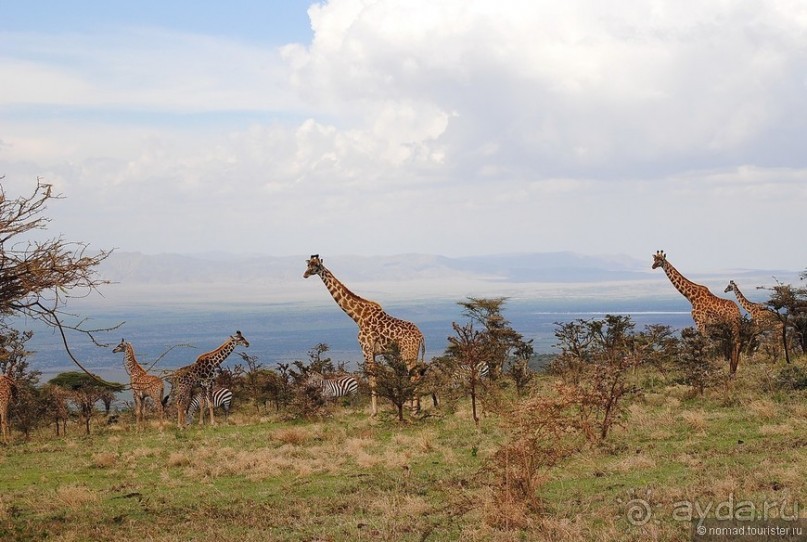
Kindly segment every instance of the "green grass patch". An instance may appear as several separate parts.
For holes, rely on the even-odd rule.
[[[242,416],[237,424],[179,430],[169,426],[137,432],[133,427],[97,427],[91,436],[74,434],[59,438],[44,430],[25,442],[17,434],[11,444],[0,447],[0,540],[79,540],[144,539],[159,541],[372,540],[680,540],[688,538],[690,524],[674,517],[676,503],[684,501],[715,505],[729,499],[762,502],[798,502],[803,516],[807,511],[807,397],[802,389],[784,393],[766,390],[761,377],[768,367],[742,367],[730,388],[709,390],[704,396],[691,397],[686,389],[666,383],[664,378],[640,373],[635,377],[645,385],[643,396],[632,401],[622,425],[615,428],[604,443],[589,443],[558,465],[546,470],[538,491],[540,507],[525,513],[497,494],[498,480],[491,468],[493,455],[509,437],[501,416],[487,411],[478,429],[462,409],[399,424],[389,417],[369,418],[364,411],[336,409],[332,418],[309,422]],[[630,522],[629,507],[646,502],[652,517],[645,523]],[[537,384],[542,393],[552,393],[552,379],[543,375]]]

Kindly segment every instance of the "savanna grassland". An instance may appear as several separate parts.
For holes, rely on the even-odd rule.
[[[26,441],[16,432],[11,443],[0,448],[0,540],[298,541],[378,540],[425,541],[456,540],[651,540],[674,541],[691,539],[689,518],[723,503],[749,502],[760,511],[767,504],[770,515],[807,517],[807,392],[778,390],[772,382],[782,365],[745,363],[731,384],[710,388],[701,396],[648,368],[639,368],[629,376],[643,391],[626,404],[626,415],[604,441],[584,442],[553,465],[536,468],[535,499],[527,503],[513,495],[502,476],[502,447],[511,437],[507,413],[514,394],[505,391],[488,405],[477,429],[464,402],[398,424],[389,408],[373,419],[364,406],[336,406],[327,417],[311,421],[286,421],[271,413],[256,413],[245,406],[231,415],[228,424],[178,431],[170,424],[162,431],[153,423],[140,433],[126,416],[116,425],[95,424],[89,437],[72,424],[67,437],[56,437],[45,428]],[[548,397],[555,392],[555,377],[540,374],[532,393]]]

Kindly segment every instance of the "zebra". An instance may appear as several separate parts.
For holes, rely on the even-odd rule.
[[[335,398],[343,397],[356,392],[358,388],[358,382],[355,377],[348,375],[330,377],[326,378],[321,373],[312,372],[306,381],[306,386],[319,387],[321,394],[323,398]]]
[[[217,387],[212,390],[211,394],[214,408],[223,408],[225,415],[225,420],[227,420],[232,402],[233,394],[228,388],[222,387]],[[199,410],[200,406],[205,400],[202,392],[193,396],[189,404],[186,416],[186,424],[192,424],[195,412]]]
[[[475,367],[477,378],[487,378],[490,374],[490,368],[487,361],[478,361]],[[470,377],[470,372],[469,367],[462,365],[455,369],[454,374],[455,379],[466,379]]]

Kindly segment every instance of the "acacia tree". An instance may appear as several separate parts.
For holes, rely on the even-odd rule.
[[[451,324],[456,334],[456,337],[448,337],[449,345],[446,351],[446,359],[453,361],[452,366],[457,378],[469,393],[471,400],[473,422],[478,426],[480,421],[477,412],[477,398],[480,386],[482,386],[481,375],[482,364],[486,362],[490,354],[488,353],[489,343],[483,333],[473,328],[473,322],[461,326],[455,322]]]
[[[375,379],[376,385],[376,391],[379,397],[388,399],[396,408],[398,422],[404,422],[404,405],[413,404],[416,398],[421,395],[424,380],[417,377],[420,366],[410,368],[402,358],[397,345],[392,345],[388,350],[382,353],[372,365],[367,363],[361,364],[362,369],[369,379]]]
[[[123,385],[116,383],[106,382],[90,375],[79,372],[65,372],[58,375],[49,381],[49,384],[63,388],[69,392],[68,397],[78,408],[84,421],[86,434],[90,434],[90,421],[95,411],[95,404],[100,401],[104,401],[112,393],[122,391]]]
[[[777,281],[776,285],[769,289],[771,293],[767,306],[776,316],[782,325],[782,343],[785,354],[786,363],[790,363],[790,351],[789,347],[791,343],[788,336],[788,331],[792,329],[794,337],[798,342],[803,352],[807,352],[807,288],[798,288]],[[807,271],[800,276],[803,280],[807,275]]]
[[[512,353],[521,351],[526,343],[522,335],[515,331],[502,313],[507,298],[476,298],[470,297],[466,300],[458,303],[463,309],[463,313],[471,322],[479,325],[485,345],[490,378],[495,381],[502,373],[503,367]]]
[[[66,324],[64,308],[69,298],[85,297],[101,285],[110,282],[97,277],[96,268],[112,252],[102,250],[95,254],[90,253],[88,244],[80,242],[68,242],[61,237],[41,238],[41,232],[47,229],[50,220],[45,214],[49,200],[61,199],[61,196],[53,193],[52,185],[43,182],[37,177],[36,187],[29,195],[9,199],[0,183],[0,333],[5,334],[10,328],[8,320],[15,316],[23,316],[38,320],[58,330],[62,338],[67,352],[71,359],[83,369],[70,351],[65,330],[80,331],[98,345],[93,333],[106,330],[84,328],[83,321],[75,325]]]

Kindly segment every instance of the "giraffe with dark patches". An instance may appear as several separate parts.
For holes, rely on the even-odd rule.
[[[781,340],[783,343],[783,325],[774,312],[769,309],[765,304],[753,302],[746,298],[734,281],[730,280],[724,291],[726,293],[733,292],[742,308],[748,313],[757,332],[764,335],[763,343],[773,356],[777,357],[782,347]]]
[[[178,427],[183,428],[185,424],[185,415],[190,405],[195,387],[201,386],[205,398],[207,402],[211,425],[215,424],[211,392],[216,374],[220,366],[239,344],[249,348],[249,344],[240,331],[236,331],[234,335],[230,336],[223,344],[213,351],[200,355],[193,364],[182,367],[173,373],[170,379],[172,386],[171,394],[174,398],[178,415]],[[203,426],[204,410],[201,408],[199,424]]]
[[[145,399],[150,398],[158,410],[160,418],[160,428],[164,422],[164,410],[163,406],[164,384],[162,379],[154,375],[150,375],[137,361],[133,346],[128,342],[122,339],[119,345],[113,349],[113,353],[124,352],[124,367],[130,378],[130,384],[133,392],[136,421],[136,427],[140,430],[145,414]]]
[[[424,336],[415,324],[394,317],[386,313],[378,303],[363,298],[353,293],[332,274],[323,264],[323,260],[317,255],[312,255],[307,264],[303,277],[307,278],[313,275],[318,275],[340,308],[355,321],[359,328],[358,339],[366,365],[372,373],[376,356],[385,352],[394,345],[398,348],[401,358],[412,372],[415,367],[422,363],[425,355],[425,343]],[[370,379],[372,413],[374,417],[377,413],[377,403],[375,379],[371,374]]]
[[[691,314],[699,332],[706,335],[708,325],[719,324],[726,324],[730,327],[732,336],[731,338],[730,371],[732,375],[736,372],[740,356],[740,341],[741,315],[738,305],[730,300],[713,295],[707,287],[693,282],[686,278],[671,264],[667,261],[665,252],[659,250],[654,254],[653,259],[652,269],[662,268],[673,285],[690,303],[692,307]]]

